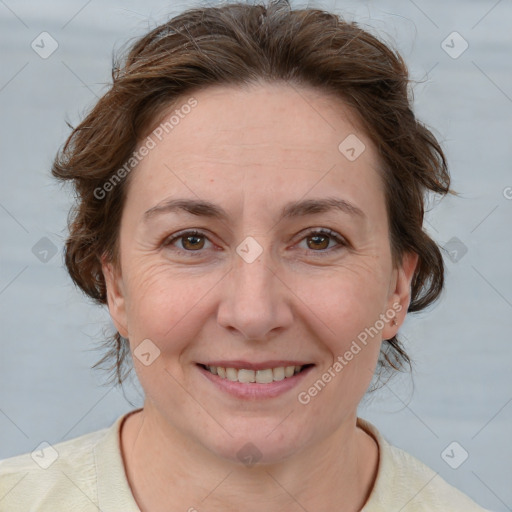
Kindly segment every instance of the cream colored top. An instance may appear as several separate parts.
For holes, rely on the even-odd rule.
[[[122,422],[133,411],[118,418],[112,426],[52,446],[44,445],[38,451],[13,457],[0,461],[0,512],[140,512],[127,481],[120,445],[120,429]],[[411,455],[389,444],[374,426],[359,418],[357,424],[375,438],[379,446],[379,468],[374,488],[362,512],[429,512],[433,511],[454,512],[481,512],[486,511],[465,495],[447,483],[433,471]]]

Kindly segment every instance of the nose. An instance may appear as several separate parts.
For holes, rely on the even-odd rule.
[[[218,324],[229,330],[239,332],[245,339],[265,341],[271,336],[286,329],[293,323],[293,314],[291,306],[293,294],[287,286],[282,274],[279,270],[272,268],[272,264],[269,250],[264,249],[261,255],[255,260],[249,263],[236,253],[232,268],[224,280],[223,298],[218,309],[217,318]]]

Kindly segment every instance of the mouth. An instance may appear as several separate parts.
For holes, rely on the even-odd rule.
[[[304,378],[315,365],[311,363],[303,364],[291,364],[295,362],[277,363],[252,364],[245,362],[225,362],[214,364],[208,364],[196,363],[203,375],[218,388],[238,398],[246,399],[269,398],[277,396],[294,387]],[[275,364],[283,364],[278,366]]]
[[[256,383],[261,384],[267,384],[284,380],[290,378],[300,373],[314,364],[296,365],[292,365],[264,368],[259,369],[227,367],[212,365],[199,364],[200,367],[212,374],[216,375],[222,379],[226,379],[233,382],[248,384]]]

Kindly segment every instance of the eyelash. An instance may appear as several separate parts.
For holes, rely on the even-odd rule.
[[[317,256],[321,257],[329,255],[331,252],[339,250],[344,247],[348,246],[348,242],[342,237],[332,230],[323,228],[315,228],[308,231],[299,241],[300,242],[309,237],[321,235],[328,237],[338,242],[339,246],[333,249],[334,248],[319,250],[308,250]],[[196,230],[189,230],[180,232],[168,238],[163,242],[163,246],[167,247],[172,245],[175,241],[191,236],[208,238],[204,232]],[[193,257],[202,256],[202,250],[192,251],[184,249],[175,248],[179,253],[184,253],[188,256]]]

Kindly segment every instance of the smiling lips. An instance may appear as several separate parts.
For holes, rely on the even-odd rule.
[[[282,362],[256,365],[250,363],[226,362],[222,364],[201,364],[202,367],[214,375],[216,375],[222,379],[226,379],[233,382],[237,382],[246,384],[251,383],[267,384],[289,378],[299,373],[306,367],[311,366],[311,364],[291,364],[291,362],[286,362],[289,364],[282,364]]]

